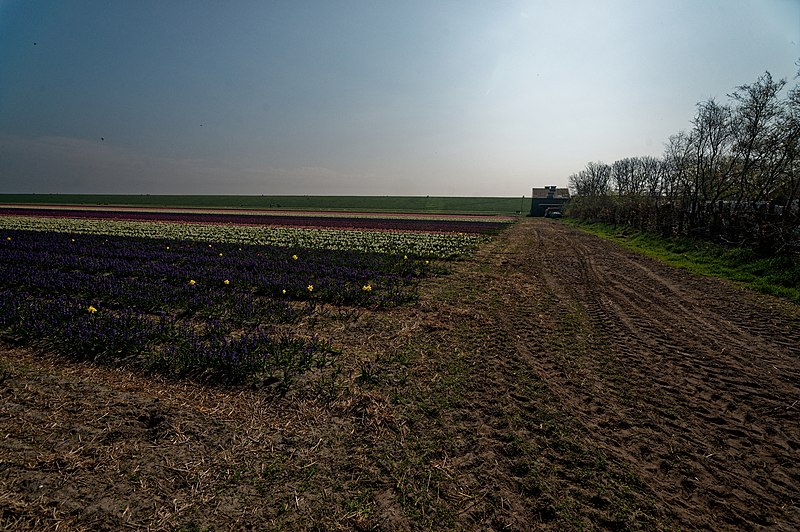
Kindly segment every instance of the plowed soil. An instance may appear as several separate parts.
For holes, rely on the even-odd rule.
[[[451,265],[450,274],[422,282],[419,303],[391,311],[346,313],[333,309],[300,326],[330,340],[341,351],[338,366],[293,382],[286,394],[271,388],[219,388],[131,373],[124,368],[101,367],[7,343],[0,350],[0,524],[9,529],[109,530],[418,529],[800,529],[800,308],[780,300],[746,291],[724,281],[693,276],[551,220],[527,219],[510,227],[468,260]]]

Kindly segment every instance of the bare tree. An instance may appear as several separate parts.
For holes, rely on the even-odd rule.
[[[790,91],[782,114],[780,118],[778,130],[784,132],[781,145],[786,161],[783,181],[781,185],[781,193],[785,209],[791,210],[800,196],[800,83]],[[797,76],[800,77],[800,70]]]
[[[643,193],[650,198],[660,198],[662,194],[662,189],[663,173],[665,167],[661,159],[651,156],[644,156],[639,158],[639,165],[643,180]]]
[[[779,100],[779,94],[785,85],[787,80],[773,81],[771,74],[767,72],[752,84],[739,86],[730,96],[736,103],[733,115],[733,155],[736,160],[737,181],[736,208],[744,201],[758,202],[766,199],[774,193],[784,167],[787,162],[786,153],[781,147],[787,131],[782,130],[781,118],[787,102]]]
[[[585,170],[589,188],[589,195],[599,196],[607,194],[610,190],[611,170],[610,166],[601,162],[589,162],[586,166]]]
[[[664,168],[663,177],[663,190],[665,198],[671,201],[677,201],[680,197],[689,198],[692,193],[691,188],[694,181],[690,178],[691,162],[691,147],[688,136],[684,130],[676,134],[670,136],[666,144],[663,159]]]
[[[577,196],[584,197],[589,195],[589,188],[588,179],[585,174],[585,170],[580,172],[570,175],[568,179],[568,186],[572,195]]]
[[[730,175],[733,168],[730,152],[733,141],[733,132],[730,106],[718,104],[713,98],[698,104],[698,111],[692,122],[694,126],[690,134],[690,141],[693,151],[694,174],[696,198],[703,202],[713,202],[723,197],[731,189]]]
[[[611,179],[614,187],[620,197],[624,196],[632,192],[632,184],[635,167],[635,160],[630,158],[625,158],[614,162],[611,166]]]
[[[599,162],[591,162],[586,165],[585,169],[569,177],[569,187],[577,196],[594,196],[605,195],[609,190],[611,168],[606,164]]]

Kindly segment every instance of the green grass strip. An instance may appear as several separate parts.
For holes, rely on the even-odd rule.
[[[0,203],[15,204],[106,205],[211,208],[288,209],[323,211],[344,211],[475,214],[501,214],[506,215],[527,214],[531,207],[531,197],[451,197],[429,196],[313,196],[285,195],[129,195],[75,194],[0,194]]]
[[[564,222],[579,229],[619,244],[625,248],[657,259],[669,264],[701,275],[717,277],[733,281],[757,291],[787,299],[800,305],[800,261],[797,256],[760,257],[751,250],[742,248],[732,248],[701,240],[685,238],[664,238],[623,226],[583,222],[573,219],[565,219]]]

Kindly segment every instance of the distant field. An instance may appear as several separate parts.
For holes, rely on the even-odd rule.
[[[516,214],[520,212],[524,214],[530,211],[531,199],[521,197],[448,197],[408,196],[265,196],[201,195],[92,195],[70,194],[0,194],[0,203],[43,204],[152,206],[175,207],[293,209],[348,211],[440,213]]]

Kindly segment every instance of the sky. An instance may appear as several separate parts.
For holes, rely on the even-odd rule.
[[[723,102],[737,86],[754,82],[765,70],[795,86],[800,56],[800,0],[533,0],[217,1],[147,0],[0,0],[0,193],[243,194],[501,196],[530,196],[531,187],[567,184],[568,177],[592,161],[612,162],[625,156],[660,155],[669,136],[690,127],[696,104],[711,97]]]

